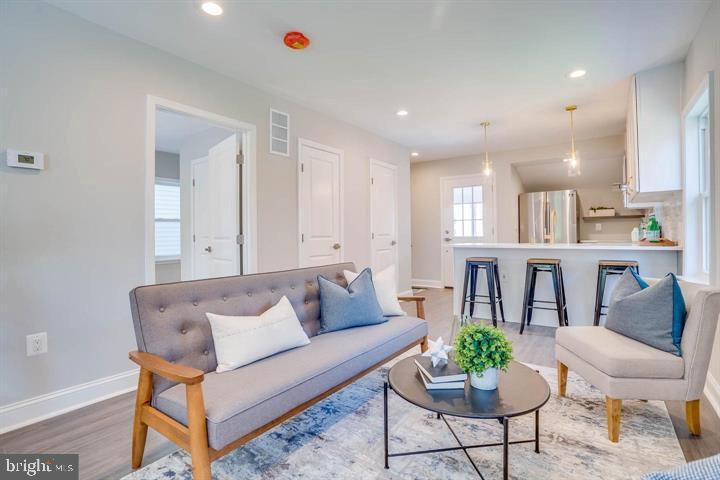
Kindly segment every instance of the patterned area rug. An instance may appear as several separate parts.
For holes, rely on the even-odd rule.
[[[383,381],[388,365],[358,381],[212,464],[213,478],[218,479],[474,479],[478,476],[462,451],[390,458],[390,470],[383,469]],[[568,398],[556,397],[556,369],[534,366],[546,378],[554,394],[541,411],[541,427],[540,454],[534,453],[533,444],[511,445],[509,453],[510,477],[514,479],[566,479],[601,480],[638,478],[648,472],[670,468],[685,462],[664,403],[629,401],[623,403],[621,442],[613,445],[607,438],[604,396],[571,371],[568,382]],[[433,414],[413,406],[390,391],[390,452],[457,446],[446,425]],[[191,479],[191,462],[188,453],[177,451],[127,476],[124,480]],[[447,417],[464,444],[502,442],[502,426],[496,421],[479,421]],[[487,480],[502,478],[502,447],[471,450],[471,455]],[[511,440],[534,438],[533,414],[510,420]]]

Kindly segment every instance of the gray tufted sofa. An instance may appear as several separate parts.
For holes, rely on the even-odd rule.
[[[347,263],[286,271],[137,287],[129,293],[138,350],[129,354],[131,360],[141,366],[136,402],[133,433],[132,466],[137,469],[141,466],[148,426],[153,428],[191,453],[194,479],[211,479],[210,462],[234,449],[345,386],[399,354],[417,345],[424,351],[427,347],[427,324],[423,319],[411,316],[395,317],[382,324],[349,329],[320,335],[320,303],[317,276],[322,275],[345,287],[344,269],[355,270],[354,264]],[[309,345],[277,354],[229,372],[215,373],[217,364],[211,331],[205,312],[229,315],[257,315],[275,304],[283,295],[288,297],[311,341]],[[423,297],[400,297],[417,303],[418,317],[424,317]]]

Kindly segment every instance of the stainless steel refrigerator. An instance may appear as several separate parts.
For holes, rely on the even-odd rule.
[[[576,190],[563,190],[559,191],[526,193],[519,195],[519,243],[578,243],[578,199]]]

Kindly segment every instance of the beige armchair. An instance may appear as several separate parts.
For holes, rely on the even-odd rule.
[[[558,371],[558,392],[560,396],[565,396],[568,370],[574,371],[605,394],[609,439],[613,442],[619,441],[622,399],[685,401],[686,419],[690,432],[695,435],[700,435],[700,400],[704,387],[720,310],[720,290],[709,290],[707,286],[683,281],[679,281],[688,311],[681,342],[682,357],[659,350],[604,328],[591,326],[565,327],[558,329],[556,335],[556,356]],[[651,284],[657,280],[647,280]]]

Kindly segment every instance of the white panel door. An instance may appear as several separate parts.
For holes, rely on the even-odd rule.
[[[216,277],[236,275],[240,274],[240,247],[238,242],[239,228],[239,166],[237,162],[238,147],[236,134],[234,134],[208,150],[208,176],[211,184],[209,199],[210,226],[211,266],[212,277]]]
[[[301,140],[299,144],[299,215],[300,235],[299,266],[310,266],[325,265],[340,262],[342,258],[341,229],[341,171],[342,153],[336,149]]]
[[[442,225],[441,237],[442,241],[441,249],[443,282],[445,286],[452,287],[454,271],[453,264],[453,250],[452,245],[456,243],[479,242],[494,242],[494,198],[492,177],[481,175],[469,175],[458,177],[448,177],[441,179]]]
[[[193,248],[192,279],[207,278],[211,276],[211,236],[209,198],[210,188],[208,174],[208,158],[204,157],[193,161],[191,166],[192,180],[192,208]]]
[[[375,160],[371,160],[371,265],[374,272],[380,271],[391,265],[396,265],[396,276],[398,272],[398,249],[397,245],[398,223],[397,198],[397,169],[394,165]]]

